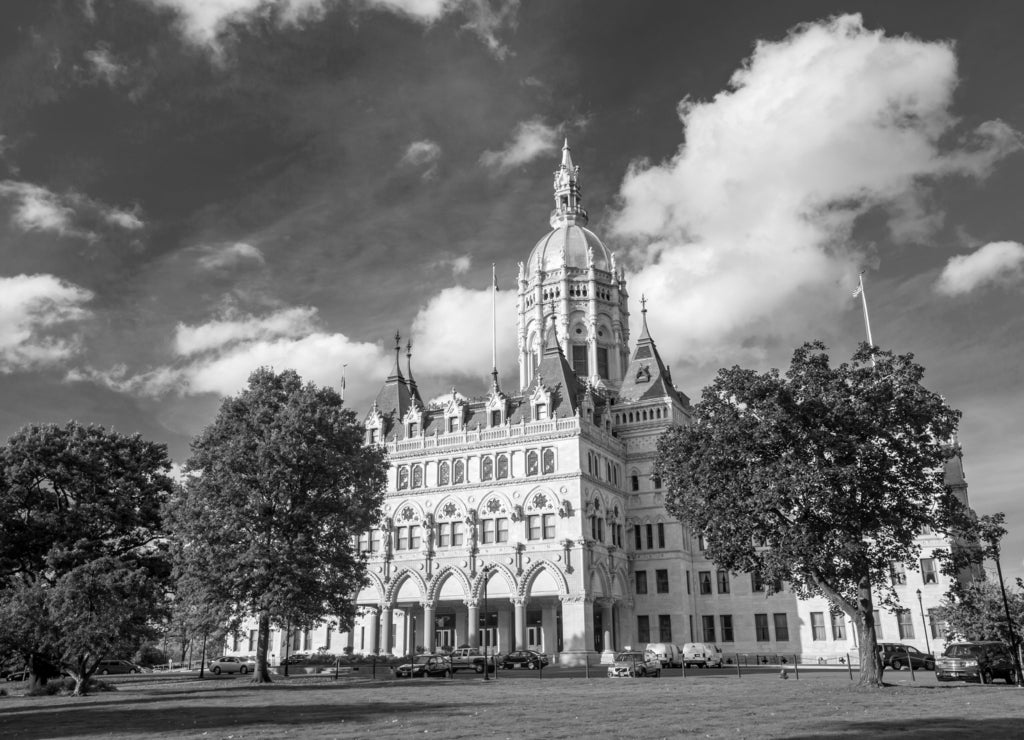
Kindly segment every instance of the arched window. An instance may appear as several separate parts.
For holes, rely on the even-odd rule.
[[[439,463],[438,470],[438,485],[448,485],[450,481],[450,467],[448,461],[443,461]]]
[[[550,474],[555,472],[555,457],[553,449],[545,449],[543,452],[543,474]]]
[[[539,472],[539,458],[536,451],[528,451],[526,458],[526,473],[528,476],[537,475]]]
[[[461,460],[455,460],[453,467],[453,484],[461,484],[465,482],[465,463]]]
[[[483,457],[481,461],[481,480],[488,481],[493,478],[493,461],[491,457]]]
[[[397,486],[398,490],[403,490],[409,487],[409,471],[407,467],[403,466],[398,468],[398,477]]]
[[[497,470],[496,479],[504,479],[509,477],[509,469],[508,456],[504,454],[499,454],[497,457]]]
[[[412,467],[412,489],[423,487],[423,471],[422,466],[417,464]]]

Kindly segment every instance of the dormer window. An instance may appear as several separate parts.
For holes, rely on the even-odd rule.
[[[372,428],[367,430],[367,443],[372,445],[378,443],[378,430]]]
[[[417,435],[419,426],[417,422],[410,422],[408,425],[408,437],[414,437]]]
[[[546,420],[548,417],[548,411],[547,404],[543,403],[539,403],[535,405],[534,412],[535,420]]]
[[[490,416],[490,427],[496,427],[502,425],[502,412],[499,408],[491,411]]]
[[[455,417],[449,417],[447,420],[447,429],[448,433],[453,433],[458,431],[459,427],[458,419]]]

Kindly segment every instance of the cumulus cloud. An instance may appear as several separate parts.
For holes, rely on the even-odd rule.
[[[441,155],[441,148],[436,142],[427,139],[412,142],[403,155],[400,162],[405,165],[424,168],[423,177],[427,179],[433,177],[436,172],[436,165]]]
[[[339,385],[342,365],[347,365],[349,377],[384,378],[388,357],[376,344],[354,341],[342,334],[325,332],[318,325],[315,308],[298,307],[280,310],[263,316],[245,315],[220,318],[196,325],[178,324],[173,340],[175,362],[139,373],[132,373],[123,365],[107,370],[83,369],[70,374],[71,379],[98,382],[121,392],[154,397],[170,395],[190,396],[203,394],[232,395],[243,389],[252,371],[263,365],[279,370],[293,368],[306,379],[322,385]]]
[[[198,260],[199,266],[206,270],[236,269],[246,265],[262,265],[265,261],[263,253],[256,247],[244,242],[238,242],[228,245],[207,246],[201,248],[201,255]]]
[[[145,224],[135,210],[127,210],[110,206],[73,191],[59,194],[37,185],[21,181],[5,180],[0,182],[0,198],[9,198],[14,204],[11,214],[11,222],[23,231],[53,232],[65,236],[74,236],[92,240],[97,237],[96,230],[106,224],[128,231],[140,230]]]
[[[117,62],[109,49],[100,47],[87,51],[83,55],[95,78],[103,81],[112,86],[116,85],[125,75],[128,71],[126,66]]]
[[[481,155],[480,162],[485,167],[496,168],[499,173],[504,172],[532,161],[540,156],[549,154],[558,150],[560,127],[547,125],[539,117],[521,122],[517,126],[512,137],[501,150],[494,151],[488,150]]]
[[[87,318],[92,314],[83,306],[94,297],[90,291],[48,274],[22,275],[0,278],[0,374],[60,364],[80,350],[79,336],[68,326]]]
[[[320,19],[329,7],[340,5],[339,0],[144,0],[154,6],[170,8],[176,12],[182,30],[186,37],[198,45],[209,47],[217,53],[221,50],[218,37],[230,23],[245,23],[256,17],[267,17],[268,10],[277,10],[277,17],[282,23],[295,25]],[[505,27],[514,27],[520,0],[355,0],[354,6],[391,12],[427,26],[450,14],[458,14],[466,19],[463,27],[478,36],[497,57],[502,58],[507,55],[507,49],[498,38],[498,33]]]
[[[437,376],[454,376],[483,379],[491,369],[492,295],[491,290],[473,290],[462,287],[452,287],[443,290],[418,312],[412,327],[415,351],[413,368],[416,372]],[[498,369],[515,367],[517,362],[515,297],[515,291],[499,291],[496,295]],[[516,385],[518,378],[507,385]]]
[[[779,42],[761,41],[726,89],[709,101],[683,100],[678,107],[686,139],[668,162],[634,162],[623,180],[613,231],[631,245],[631,294],[645,293],[652,301],[651,323],[680,348],[680,359],[712,363],[744,347],[753,359],[763,356],[766,341],[783,341],[786,347],[807,338],[808,321],[820,332],[821,322],[848,308],[849,293],[836,287],[838,282],[854,286],[857,267],[864,257],[850,240],[856,221],[868,211],[886,213],[892,238],[921,240],[943,222],[930,197],[935,181],[945,176],[985,177],[1000,159],[1021,147],[1020,136],[1002,122],[987,122],[957,140],[957,121],[949,109],[958,79],[953,45],[864,29],[859,14],[799,26]]]
[[[1020,282],[1024,274],[1024,245],[1010,241],[988,243],[970,254],[954,256],[948,262],[937,281],[936,288],[940,293],[951,296],[966,294],[986,285],[1007,285]]]

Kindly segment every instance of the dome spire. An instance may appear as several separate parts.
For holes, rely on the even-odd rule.
[[[567,137],[563,145],[561,162],[554,174],[554,191],[555,207],[551,214],[550,221],[552,228],[557,228],[571,224],[586,225],[588,221],[586,210],[582,207],[582,197],[580,183],[580,167],[573,164]]]

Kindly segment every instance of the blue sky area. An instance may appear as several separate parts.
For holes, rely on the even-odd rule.
[[[459,0],[11,0],[0,4],[0,436],[29,423],[79,419],[166,442],[176,463],[186,460],[189,441],[257,366],[292,367],[317,383],[338,385],[345,364],[347,402],[364,412],[391,366],[393,333],[413,337],[413,368],[424,396],[483,393],[491,370],[489,281],[492,261],[499,279],[498,364],[506,387],[516,385],[514,294],[517,266],[548,228],[552,176],[565,137],[581,170],[590,224],[627,270],[635,337],[640,295],[646,293],[652,332],[680,388],[695,400],[720,366],[785,367],[796,345],[820,337],[843,360],[865,336],[860,307],[851,292],[864,269],[875,342],[897,352],[912,352],[928,369],[926,383],[964,413],[960,435],[972,501],[979,513],[1007,512],[1004,570],[1024,576],[1024,463],[1021,455],[1024,241],[1021,5],[1013,2],[710,3]]]

